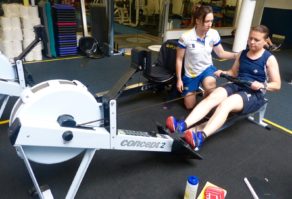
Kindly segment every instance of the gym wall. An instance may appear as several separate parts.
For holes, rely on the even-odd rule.
[[[291,47],[291,36],[292,28],[289,22],[292,18],[292,1],[290,0],[257,0],[254,16],[252,24],[254,27],[254,25],[263,24],[269,27],[270,31],[271,31],[271,35],[273,34],[284,35],[285,37],[284,43],[283,46],[286,47]],[[281,21],[278,20],[281,19]]]
[[[261,24],[267,25],[269,27],[271,35],[276,34],[285,36],[285,41],[284,39],[283,47],[289,48],[292,47],[292,28],[291,24],[292,14],[292,10],[284,9],[273,8],[269,8],[265,7],[264,10],[261,22]],[[280,23],[279,21],[280,18]]]

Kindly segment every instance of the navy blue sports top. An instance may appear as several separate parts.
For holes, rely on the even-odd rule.
[[[257,59],[254,60],[247,57],[247,55],[248,49],[244,50],[243,50],[240,57],[240,63],[238,75],[239,79],[243,80],[252,81],[250,82],[256,81],[261,82],[265,82],[267,77],[266,76],[266,65],[268,58],[272,55],[269,51],[265,50],[262,56]]]

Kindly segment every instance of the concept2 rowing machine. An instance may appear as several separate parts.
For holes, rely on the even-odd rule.
[[[121,93],[127,82],[135,72],[135,68],[130,67],[129,69],[113,87],[107,94],[97,99],[91,94],[83,84],[78,81],[58,80],[52,80],[40,83],[30,88],[26,87],[13,107],[10,118],[9,137],[18,154],[24,161],[27,169],[33,182],[37,195],[41,198],[54,198],[50,189],[42,189],[38,183],[30,163],[30,161],[43,164],[51,164],[63,162],[73,158],[83,152],[83,157],[77,172],[67,193],[66,198],[74,198],[96,150],[102,149],[113,150],[149,151],[162,152],[175,152],[184,153],[196,159],[202,159],[201,155],[193,150],[180,137],[175,134],[168,134],[166,130],[160,126],[157,133],[117,129],[117,104],[116,99]]]

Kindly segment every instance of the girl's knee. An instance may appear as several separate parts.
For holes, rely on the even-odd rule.
[[[230,108],[230,104],[228,104],[228,100],[226,100],[222,101],[218,106],[218,109],[224,109],[222,110],[228,109],[229,106]]]
[[[237,110],[236,111],[240,110],[243,106],[241,102],[240,101],[229,97],[229,98],[226,99],[221,102],[218,106],[219,109],[225,111],[229,111],[229,112],[233,111]]]
[[[186,109],[193,109],[195,107],[196,103],[196,93],[188,93],[184,98],[184,104]]]
[[[189,100],[185,100],[184,103],[186,109],[191,110],[195,107],[196,103],[196,100],[191,101]]]
[[[204,79],[203,84],[204,89],[208,92],[209,91],[211,91],[215,89],[216,87],[216,79],[212,77],[208,77]]]

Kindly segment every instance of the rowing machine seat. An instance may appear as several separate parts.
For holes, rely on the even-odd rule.
[[[152,65],[146,65],[146,67],[144,71],[144,77],[151,82],[156,83],[168,83],[172,82],[175,78],[176,57],[177,40],[168,40],[162,44],[158,57],[157,61]]]

